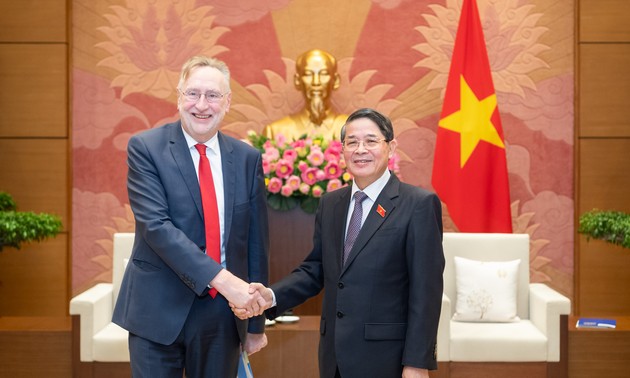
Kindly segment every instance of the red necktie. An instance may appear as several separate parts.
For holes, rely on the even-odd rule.
[[[217,262],[220,263],[221,254],[220,233],[219,216],[215,189],[210,165],[206,153],[206,146],[203,144],[196,144],[195,147],[198,151],[200,155],[199,164],[199,179],[203,210],[206,240],[206,253]],[[216,297],[217,290],[212,288],[208,291],[212,298]]]

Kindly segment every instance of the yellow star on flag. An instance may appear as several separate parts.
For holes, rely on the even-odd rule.
[[[491,118],[497,106],[496,94],[491,95],[482,100],[478,99],[466,81],[462,74],[460,77],[460,110],[451,114],[440,120],[439,126],[452,131],[460,133],[460,168],[464,166],[480,141],[482,140],[504,149],[504,144],[495,127],[491,122]]]

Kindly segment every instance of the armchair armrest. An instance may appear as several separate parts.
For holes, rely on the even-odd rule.
[[[447,295],[443,293],[441,305],[441,310],[438,328],[437,343],[437,361],[450,361],[450,330],[451,308],[451,302]]]
[[[534,325],[546,335],[548,340],[548,361],[552,361],[556,362],[560,360],[560,315],[569,315],[571,308],[570,300],[566,297],[544,284],[536,283],[530,284],[530,319]]]
[[[111,322],[113,310],[113,285],[110,283],[100,283],[73,298],[70,302],[70,315],[80,315],[80,361],[93,361],[93,336]]]

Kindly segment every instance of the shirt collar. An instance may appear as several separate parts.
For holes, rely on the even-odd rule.
[[[218,133],[216,133],[213,137],[204,143],[203,144],[208,148],[211,150],[216,154],[216,153],[218,149]],[[187,143],[189,149],[194,148],[195,144],[199,144],[193,137],[188,134],[184,128],[182,128],[183,133]]]
[[[366,187],[363,191],[368,197],[371,201],[375,202],[378,196],[389,180],[391,175],[390,170],[386,169],[382,176],[374,182]],[[354,181],[352,187],[352,197],[357,191],[361,191],[360,190]]]

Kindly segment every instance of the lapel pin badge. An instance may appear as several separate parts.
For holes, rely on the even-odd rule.
[[[376,210],[379,215],[384,218],[386,213],[386,211],[379,203]]]

